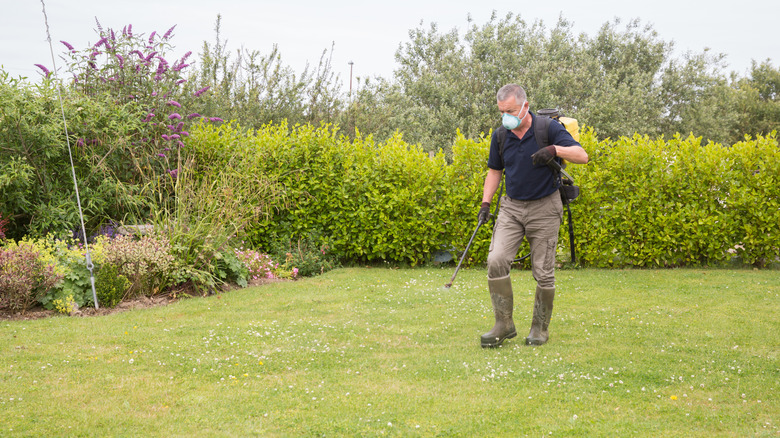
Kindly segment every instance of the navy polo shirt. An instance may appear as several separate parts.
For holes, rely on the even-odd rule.
[[[506,193],[510,198],[518,200],[534,200],[546,197],[558,190],[558,184],[557,175],[546,165],[535,166],[531,157],[540,148],[536,141],[533,124],[536,120],[536,116],[532,112],[532,125],[520,140],[512,131],[507,131],[506,141],[503,154],[504,164],[501,163],[497,134],[497,130],[493,132],[488,161],[488,167],[495,170],[504,170]],[[582,147],[572,137],[562,124],[553,122],[549,126],[548,137],[550,145],[569,147]],[[556,158],[560,163],[560,159]]]

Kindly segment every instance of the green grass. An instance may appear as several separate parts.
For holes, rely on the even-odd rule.
[[[0,436],[585,436],[775,436],[779,434],[780,273],[776,271],[726,270],[559,270],[550,342],[540,348],[521,345],[529,326],[534,282],[529,271],[514,271],[515,315],[519,336],[497,349],[480,349],[479,336],[493,325],[484,269],[462,270],[451,289],[443,289],[453,270],[352,268],[336,270],[316,278],[239,290],[217,296],[180,301],[169,306],[87,318],[58,317],[31,321],[0,322]]]

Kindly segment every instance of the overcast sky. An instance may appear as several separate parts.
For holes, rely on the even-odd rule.
[[[395,66],[394,54],[401,43],[407,42],[409,29],[436,22],[440,30],[467,29],[469,14],[476,25],[487,23],[493,9],[502,17],[509,12],[521,15],[526,22],[542,20],[547,27],[554,27],[560,14],[574,24],[574,31],[594,36],[604,23],[619,17],[624,23],[635,18],[653,26],[664,41],[674,41],[677,56],[686,51],[700,52],[706,47],[727,55],[728,69],[745,76],[752,60],[761,61],[770,58],[776,69],[780,60],[780,38],[777,33],[780,4],[777,0],[709,1],[665,0],[644,1],[588,0],[525,1],[453,0],[398,0],[377,2],[352,0],[298,0],[292,1],[244,0],[167,0],[45,0],[49,26],[56,56],[65,48],[59,41],[64,39],[79,50],[97,42],[95,18],[106,28],[120,29],[132,23],[134,33],[164,32],[175,24],[173,43],[176,47],[169,60],[189,51],[199,54],[205,41],[213,42],[217,13],[222,15],[222,35],[232,50],[243,47],[266,54],[277,44],[285,64],[300,72],[308,61],[315,68],[322,52],[334,43],[333,68],[346,84],[350,74],[349,61],[353,61],[353,76],[390,76]],[[2,0],[3,6],[0,16],[0,65],[14,77],[22,75],[37,80],[40,71],[33,65],[39,63],[52,68],[41,0]],[[57,67],[63,67],[64,62],[57,58]]]

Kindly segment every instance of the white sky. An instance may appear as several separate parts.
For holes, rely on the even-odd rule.
[[[780,60],[780,38],[776,34],[780,5],[777,0],[709,1],[666,0],[640,1],[598,0],[515,1],[465,0],[399,0],[378,2],[351,0],[305,0],[283,1],[257,0],[167,0],[45,0],[51,36],[56,55],[62,54],[64,46],[58,42],[63,39],[80,50],[97,41],[95,17],[107,28],[118,30],[131,23],[135,34],[163,33],[176,24],[172,41],[176,48],[168,58],[173,59],[190,50],[197,56],[205,41],[214,42],[216,14],[222,14],[222,34],[232,52],[241,47],[267,54],[278,43],[283,62],[300,74],[307,61],[315,68],[322,52],[334,43],[333,66],[347,87],[350,73],[349,61],[354,61],[354,77],[390,76],[395,66],[394,56],[399,44],[409,41],[408,32],[423,23],[426,28],[433,22],[444,32],[456,27],[462,32],[467,28],[468,14],[479,27],[487,22],[494,9],[500,17],[511,11],[529,22],[541,19],[548,28],[554,27],[560,14],[574,23],[574,32],[595,36],[600,26],[616,17],[625,22],[635,18],[653,26],[662,40],[675,42],[676,56],[686,51],[701,52],[705,47],[727,55],[728,68],[745,77],[752,59],[761,62],[769,57],[776,69]],[[36,81],[40,72],[33,64],[40,63],[51,69],[51,60],[40,0],[0,0],[0,65],[14,77],[26,76]],[[57,57],[57,65],[61,68],[65,63]]]

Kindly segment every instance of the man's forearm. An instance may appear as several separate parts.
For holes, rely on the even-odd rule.
[[[569,147],[555,146],[556,150],[556,155],[561,158],[571,163],[576,164],[585,164],[589,161],[589,157],[586,151],[581,147]]]
[[[485,179],[483,190],[483,197],[482,202],[490,203],[492,200],[499,186],[501,180],[502,172],[498,170],[492,169],[488,169],[487,175]]]

